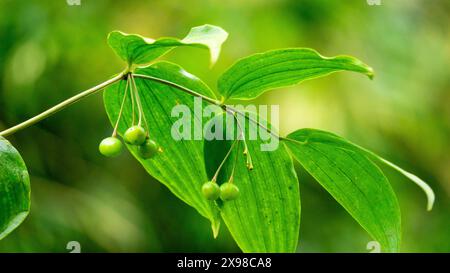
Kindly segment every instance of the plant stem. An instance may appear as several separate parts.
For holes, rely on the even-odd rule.
[[[213,182],[216,182],[218,176],[220,171],[227,159],[230,155],[235,145],[238,140],[236,138],[232,144],[229,150],[222,161],[215,173],[212,179]]]
[[[146,127],[147,133],[147,138],[149,135],[149,128],[145,115],[140,96],[136,83],[136,82],[133,75],[131,73],[131,78],[135,91],[136,95],[136,99],[138,106],[140,110],[139,121],[139,125],[141,122],[141,120],[142,118]]]
[[[138,91],[136,84],[134,80],[133,74],[130,74],[132,84],[134,88],[133,87],[134,96],[135,94],[135,99],[136,101],[139,114],[138,115],[138,126],[141,126],[142,122],[143,111],[139,96]]]
[[[233,115],[233,116],[236,121],[238,127],[240,131],[240,133],[242,140],[244,143],[244,151],[243,153],[245,157],[246,155],[246,164],[248,169],[251,170],[253,169],[251,154],[248,148],[248,146],[245,137],[245,133],[242,126],[241,125],[238,118],[236,117],[236,113],[234,112]]]
[[[132,126],[136,125],[135,124],[135,99],[136,101],[135,95],[134,93],[132,84],[130,84],[130,94],[132,105]],[[132,73],[128,74],[128,79],[129,77],[131,82],[131,74]]]
[[[166,80],[151,76],[147,75],[139,74],[133,74],[134,77],[146,79],[165,84],[171,86],[180,90],[193,96],[199,97],[208,102],[219,106],[223,106],[223,104],[219,101],[206,96],[177,84]]]
[[[172,82],[152,76],[140,74],[133,74],[134,78],[135,77],[141,78],[157,82],[171,86],[193,96],[199,97],[208,102],[215,105],[220,106],[224,110],[232,114],[236,113],[243,116],[263,129],[268,132],[275,137],[281,139],[285,139],[280,136],[256,120],[233,108],[224,104],[220,101],[211,98],[206,96],[187,88]]]
[[[127,96],[128,96],[127,92],[129,89],[129,87],[131,92],[130,79],[128,78],[126,83],[125,92],[124,90],[124,95],[121,106],[119,113],[118,118],[115,125],[113,132],[112,137],[116,137],[117,136],[117,132],[119,124],[123,111]]]
[[[128,72],[121,72],[120,74],[100,84],[82,92],[66,100],[39,114],[19,124],[0,132],[0,136],[7,136],[33,125],[38,122],[48,117],[88,96],[93,94],[114,83],[124,78]],[[223,104],[222,102],[206,96],[194,91],[172,82],[152,76],[140,74],[129,74],[129,76],[150,80],[171,86],[190,95],[201,98],[209,103],[219,106],[226,111],[232,113],[236,113],[243,116],[260,127],[278,138],[283,139],[283,138],[276,134],[265,126],[250,117],[248,117],[243,113],[229,106]],[[134,102],[135,100],[133,94],[131,94],[133,113],[133,125],[134,123]]]
[[[282,139],[284,138],[280,136],[267,127],[262,124],[256,120],[254,119],[249,115],[248,116],[234,108],[225,105],[226,108],[233,113],[236,113],[242,116],[252,122],[256,124],[263,129],[269,133],[273,136],[280,139]]]
[[[233,183],[234,181],[234,176],[237,163],[238,159],[238,155],[240,146],[240,140],[237,145],[236,151],[237,149],[237,151],[235,155],[235,159],[233,165],[232,171],[229,179],[229,183]]]
[[[38,122],[44,119],[53,115],[59,111],[86,97],[93,94],[114,83],[124,78],[124,74],[123,72],[118,75],[100,84],[78,94],[58,104],[36,116],[33,117],[21,123],[10,128],[0,132],[0,136],[7,136],[33,125]]]

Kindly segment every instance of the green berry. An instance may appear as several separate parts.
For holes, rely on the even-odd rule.
[[[138,146],[138,152],[141,158],[148,159],[156,155],[158,151],[158,147],[156,143],[154,141],[147,138],[143,145]]]
[[[239,189],[235,184],[227,182],[227,183],[222,184],[220,187],[220,198],[224,201],[228,201],[236,199],[239,195]]]
[[[216,182],[207,182],[203,184],[202,188],[202,192],[206,199],[211,200],[216,200],[219,198],[220,194],[220,189]]]
[[[122,143],[118,138],[114,137],[109,137],[102,140],[99,146],[99,150],[102,155],[109,157],[113,157],[117,156],[121,153],[122,149]]]
[[[124,135],[124,140],[128,143],[134,145],[141,145],[145,142],[146,138],[146,134],[145,129],[140,126],[133,126],[128,129],[127,130]]]

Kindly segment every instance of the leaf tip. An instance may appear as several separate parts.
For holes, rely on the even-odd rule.
[[[108,45],[109,44],[111,43],[111,39],[115,37],[113,36],[120,35],[124,35],[124,33],[118,30],[114,30],[110,32],[109,32],[107,36]]]
[[[181,41],[187,43],[201,43],[205,45],[209,48],[210,54],[210,68],[212,68],[217,61],[219,57],[221,49],[222,44],[227,40],[229,34],[221,27],[209,24],[205,24],[200,26],[192,27],[188,35]]]
[[[427,193],[427,211],[431,211],[433,208],[435,200],[435,196],[434,193],[431,188],[430,188],[428,192]]]
[[[433,190],[432,189],[427,183],[417,176],[404,170],[396,165],[385,159],[373,154],[375,157],[385,164],[389,166],[395,170],[399,172],[409,179],[422,189],[426,196],[427,200],[427,211],[431,211],[433,207],[435,199],[435,195]]]
[[[362,73],[366,75],[370,80],[373,80],[375,76],[375,73],[373,68],[358,59],[354,58],[354,64],[359,67],[363,69]]]
[[[368,79],[373,80],[375,76],[374,70],[370,67],[368,67],[368,72],[365,74],[370,78]]]
[[[213,232],[213,236],[215,240],[218,236],[220,228],[220,221],[215,221],[211,223],[211,227]]]

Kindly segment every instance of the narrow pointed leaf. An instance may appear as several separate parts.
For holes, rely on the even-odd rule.
[[[424,192],[427,198],[427,210],[431,210],[433,206],[435,198],[434,192],[428,184],[424,181],[415,175],[411,173],[404,170],[398,166],[391,162],[383,158],[371,151],[353,143],[335,134],[328,132],[320,130],[314,129],[301,129],[291,134],[291,135],[301,139],[308,139],[309,142],[331,143],[340,147],[364,154],[373,161],[380,162],[392,168],[400,173],[420,187]]]
[[[290,49],[279,49],[253,55],[242,59],[238,61],[225,72],[220,78],[218,82],[218,89],[220,94],[226,99],[238,99],[247,100],[255,98],[269,90],[294,85],[307,80],[325,76],[338,71],[351,71],[364,74],[371,78],[373,77],[373,70],[368,66],[359,60],[349,56],[339,56],[330,58],[322,56],[316,50],[305,48],[292,48]]]
[[[216,206],[202,197],[201,187],[208,179],[203,162],[203,140],[175,140],[171,132],[173,123],[180,118],[171,116],[173,106],[184,105],[189,109],[193,109],[194,100],[191,96],[167,85],[140,78],[135,78],[142,103],[145,116],[149,127],[150,136],[163,150],[153,158],[145,160],[138,155],[136,146],[127,145],[128,149],[142,165],[148,173],[166,186],[180,199],[197,210],[203,216],[211,221],[214,233],[218,233],[219,223],[219,215]],[[206,85],[197,78],[187,72],[177,65],[166,62],[158,62],[150,66],[136,70],[137,73],[160,78],[188,88],[201,94],[210,96],[212,92]],[[125,80],[105,89],[104,100],[106,110],[112,124],[116,123],[126,84]],[[132,109],[130,97],[126,101],[125,108],[119,126],[119,136],[123,134],[132,124]],[[192,122],[203,122],[198,114],[192,112],[192,116],[187,118]]]
[[[210,51],[211,59],[211,64],[215,63],[219,57],[221,46],[225,41],[227,39],[228,33],[219,27],[211,25],[201,25],[203,26],[193,27],[186,37],[182,39],[168,37],[156,39],[146,38],[136,34],[128,34],[118,31],[111,32],[108,36],[108,43],[118,56],[128,63],[130,65],[141,65],[146,64],[169,52],[176,47],[185,46],[195,47],[208,49]]]
[[[0,136],[0,218],[0,240],[5,237],[22,223],[28,214],[30,207],[30,187],[29,176],[25,164],[17,150],[5,139]]]
[[[387,179],[379,168],[363,153],[356,150],[347,149],[331,140],[324,142],[314,140],[304,135],[302,129],[289,135],[284,142],[297,160],[352,216],[372,237],[380,243],[384,252],[399,252],[401,234],[400,211],[396,197]]]
[[[235,163],[236,167],[233,181],[240,191],[240,195],[236,200],[222,202],[221,200],[217,201],[221,209],[221,216],[237,243],[244,252],[295,252],[297,248],[300,219],[300,201],[298,181],[293,165],[292,159],[284,146],[280,144],[277,149],[270,151],[261,151],[261,144],[269,142],[263,140],[268,138],[268,133],[263,130],[257,139],[249,140],[250,130],[256,131],[255,127],[250,126],[247,119],[247,123],[241,121],[241,126],[245,128],[248,147],[254,167],[251,171],[246,166],[246,158],[243,154],[244,148],[243,142],[236,142],[230,156],[226,161],[218,179],[219,184],[223,183],[228,181]],[[215,140],[205,141],[205,162],[209,177],[212,178],[218,167],[234,141],[213,139]],[[215,130],[229,131],[230,136],[238,130],[230,114],[226,119],[222,113],[211,120],[207,127],[227,119],[227,127],[223,121],[223,127]]]

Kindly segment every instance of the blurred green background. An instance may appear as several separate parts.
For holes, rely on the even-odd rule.
[[[106,45],[107,33],[116,29],[155,38],[162,36],[184,37],[192,26],[208,23],[221,26],[230,33],[219,62],[213,69],[209,69],[208,55],[204,50],[185,48],[176,50],[165,58],[179,63],[214,87],[218,76],[237,59],[250,54],[283,47],[312,47],[327,56],[349,54],[359,58],[375,68],[376,76],[373,81],[354,73],[340,73],[293,87],[266,93],[256,103],[280,104],[281,132],[287,133],[299,128],[308,127],[330,130],[375,151],[429,182],[437,194],[434,211],[426,212],[425,195],[413,183],[386,168],[387,174],[398,196],[402,212],[403,237],[402,252],[450,252],[450,28],[450,1],[381,0],[381,6],[369,6],[365,0],[326,0],[136,1],[81,0],[81,6],[70,6],[64,1],[37,0],[25,1],[1,0],[0,5],[0,130],[18,123],[79,92],[105,80],[125,66]],[[83,252],[188,252],[239,251],[223,224],[219,239],[212,239],[209,222],[172,195],[167,189],[150,177],[127,152],[115,160],[106,160],[96,151],[99,141],[112,132],[99,95],[95,95],[29,129],[20,132],[8,138],[20,151],[31,173],[32,191],[32,210],[25,222],[8,237],[0,242],[0,252],[68,252],[65,245],[70,241],[80,241]],[[302,201],[302,215],[299,252],[367,252],[366,245],[371,239],[357,223],[298,165]]]

